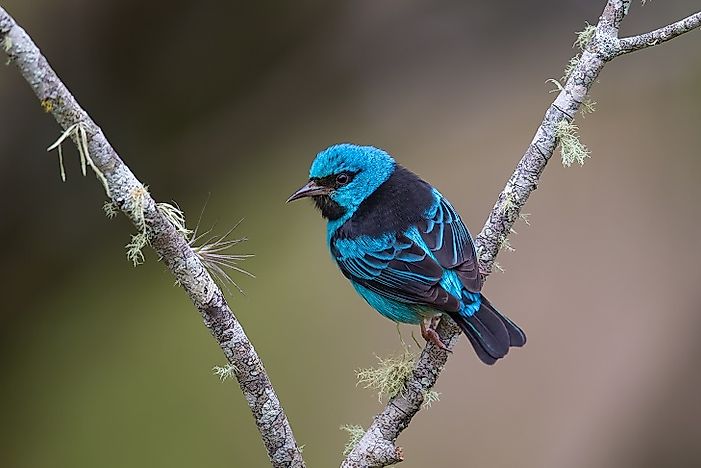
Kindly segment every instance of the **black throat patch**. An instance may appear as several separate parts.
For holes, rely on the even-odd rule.
[[[312,197],[317,208],[320,210],[323,217],[331,221],[336,220],[340,218],[346,213],[346,209],[336,202],[331,199],[328,195],[320,195]]]

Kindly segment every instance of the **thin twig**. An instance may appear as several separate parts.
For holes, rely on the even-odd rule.
[[[698,12],[674,23],[647,33],[619,39],[620,49],[619,54],[628,53],[661,44],[683,34],[701,26],[701,12]]]
[[[29,36],[4,9],[0,6],[0,45],[28,83],[46,110],[50,111],[64,131],[77,128],[80,132],[69,132],[81,152],[84,173],[86,161],[99,174],[103,175],[106,190],[114,203],[147,236],[150,243],[183,288],[202,315],[204,322],[222,349],[237,379],[252,412],[271,461],[274,467],[303,467],[304,463],[286,416],[259,357],[227,303],[221,291],[184,236],[158,208],[154,200],[108,142],[102,131],[81,107],[53,70]],[[138,210],[133,209],[133,193],[143,191]]]

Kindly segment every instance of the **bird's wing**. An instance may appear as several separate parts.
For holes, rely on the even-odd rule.
[[[346,277],[370,290],[390,299],[405,303],[427,305],[443,311],[459,311],[459,301],[438,284],[443,274],[443,268],[419,245],[403,234],[387,235],[375,238],[340,239],[331,243],[331,250],[341,270]]]
[[[478,261],[473,241],[468,230],[449,202],[435,190],[436,202],[427,212],[422,223],[419,223],[419,230],[425,243],[432,252],[438,262],[443,268],[455,270],[464,286],[468,291],[476,293],[480,291],[482,282],[480,277]]]

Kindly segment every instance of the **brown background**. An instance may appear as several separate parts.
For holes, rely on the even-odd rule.
[[[379,407],[374,394],[355,386],[354,370],[401,349],[395,326],[368,308],[335,269],[325,248],[323,223],[309,204],[285,206],[283,200],[304,181],[314,153],[338,140],[379,145],[445,192],[476,233],[553,97],[544,80],[559,76],[573,51],[574,32],[595,21],[604,2],[552,0],[535,2],[395,1],[285,2],[6,0],[2,3],[29,31],[65,81],[157,200],[179,202],[193,225],[209,197],[202,223],[220,232],[244,217],[237,234],[251,238],[240,250],[257,255],[245,265],[258,279],[236,276],[247,295],[233,294],[229,300],[266,364],[311,467],[337,466],[346,434],[336,429],[343,423],[367,425]],[[517,251],[499,256],[506,273],[493,275],[486,288],[487,296],[526,330],[530,343],[491,369],[480,364],[465,341],[450,361],[438,385],[442,401],[418,415],[400,440],[408,459],[402,466],[555,468],[701,466],[701,405],[698,401],[701,315],[699,279],[701,71],[698,31],[665,45],[618,59],[606,67],[592,93],[599,111],[577,122],[593,156],[584,167],[563,168],[555,157],[527,206],[532,225],[519,224],[511,241]],[[0,289],[0,465],[5,467],[266,466],[265,454],[237,385],[219,382],[210,369],[224,360],[193,308],[152,253],[136,270],[125,260],[123,247],[133,229],[123,217],[108,222],[100,210],[105,195],[92,176],[80,177],[76,151],[66,146],[68,183],[60,183],[56,155],[44,152],[60,133],[13,68],[0,68]],[[634,3],[622,33],[640,33],[694,12],[697,1]]]

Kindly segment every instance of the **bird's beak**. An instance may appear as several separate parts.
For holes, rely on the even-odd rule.
[[[331,190],[327,187],[317,185],[316,181],[310,180],[307,184],[295,192],[287,199],[286,203],[302,198],[315,196],[320,195],[328,195]]]

